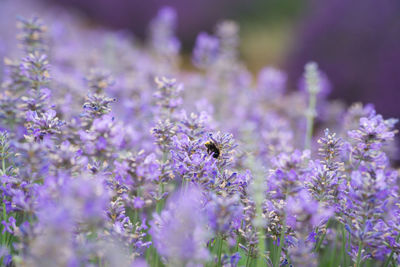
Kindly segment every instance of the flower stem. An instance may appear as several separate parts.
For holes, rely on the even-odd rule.
[[[246,267],[250,266],[249,265],[252,252],[252,247],[250,247],[249,250],[246,261]]]
[[[335,242],[333,245],[333,251],[331,251],[331,255],[329,263],[329,267],[333,267],[335,262],[336,254],[337,247],[336,246],[339,239],[338,235],[336,235]]]
[[[217,243],[216,245],[218,246],[217,255],[218,261],[217,266],[222,266],[221,258],[222,250],[223,240],[221,236],[218,236],[217,239]]]
[[[389,256],[386,260],[383,266],[384,267],[388,267],[390,263],[391,259],[392,260],[394,254],[394,250],[393,248]],[[399,233],[396,238],[396,242],[398,242],[400,238],[400,233]]]
[[[5,148],[3,144],[1,153],[2,161],[2,169],[3,175],[6,175],[6,171],[5,154]],[[3,219],[6,223],[8,219],[7,216],[5,201],[5,197],[3,193],[2,205],[3,213]],[[6,241],[7,231],[2,230],[4,231],[4,234],[2,234],[2,244],[5,245]],[[3,182],[3,188],[5,188],[5,184]],[[4,227],[3,230],[5,227],[4,225]]]
[[[344,225],[342,223],[341,227],[342,233],[342,250],[343,262],[344,266],[347,266],[347,262],[346,247],[346,238]]]
[[[359,246],[357,256],[356,262],[355,266],[358,267],[360,266],[361,260],[361,256],[363,245],[361,240],[359,243]]]
[[[5,163],[5,159],[3,156],[2,163],[2,169],[4,176],[6,173],[6,167]]]
[[[330,218],[327,223],[326,230],[322,235],[318,241],[318,242],[316,246],[314,251],[317,252],[319,251],[317,250],[319,250],[322,243],[325,238],[326,234],[326,232],[330,224],[331,220],[331,218]]]
[[[163,209],[164,202],[164,198],[157,200],[156,207],[156,211],[157,213],[161,213],[162,207]],[[160,182],[159,187],[160,195],[163,195],[164,193],[164,186],[163,182]]]
[[[233,252],[237,252],[239,251],[239,247],[240,239],[239,231],[237,231],[237,236],[236,240],[235,251]],[[241,223],[241,229],[243,226],[243,220]]]
[[[316,98],[315,95],[310,95],[310,97],[309,102],[310,100],[309,106],[306,117],[307,120],[305,144],[305,149],[310,149],[311,147],[311,143],[313,132],[314,117],[315,115],[313,113],[315,109],[316,102]]]
[[[2,207],[3,209],[3,219],[6,223],[7,221],[7,217],[6,208],[4,200],[3,201]],[[7,231],[4,230],[6,229],[2,230],[5,232],[1,234],[2,236],[2,243],[0,244],[5,245],[6,243],[6,239]],[[4,227],[5,229],[5,226]]]
[[[280,258],[284,241],[285,237],[286,225],[286,218],[283,223],[283,226],[280,237],[278,250],[277,251],[275,255],[274,262],[273,266],[275,267],[279,267],[280,265]]]
[[[306,113],[306,120],[307,118],[306,126],[305,149],[311,149],[311,143],[313,132],[314,119],[316,116],[316,109],[317,95],[320,90],[320,85],[318,67],[316,63],[312,62],[306,64],[305,69],[305,74],[304,74],[306,82],[306,88],[309,94],[309,100],[308,107]]]
[[[265,246],[265,240],[264,229],[263,227],[259,227],[258,232],[258,241],[259,239],[258,246],[258,252],[257,267],[260,267],[265,266],[264,260],[265,254],[264,256]]]

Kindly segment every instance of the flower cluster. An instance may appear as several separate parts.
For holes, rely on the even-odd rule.
[[[43,20],[19,18],[19,42],[23,49],[7,51],[0,89],[0,263],[7,266],[177,266],[361,266],[365,263],[375,266],[400,265],[400,201],[399,172],[395,168],[396,119],[383,119],[370,105],[355,104],[345,111],[345,105],[330,102],[327,97],[332,85],[316,63],[307,64],[298,90],[288,90],[287,76],[283,71],[266,66],[254,78],[239,57],[239,26],[231,21],[221,21],[213,33],[200,32],[193,50],[191,70],[179,70],[180,43],[175,34],[178,16],[172,8],[166,7],[151,21],[148,41],[140,45],[130,34],[90,28],[70,13],[55,17],[51,7],[43,7]],[[4,10],[23,9],[27,7],[5,1]]]

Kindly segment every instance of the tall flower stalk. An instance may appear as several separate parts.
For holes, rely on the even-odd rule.
[[[313,134],[314,120],[317,115],[316,107],[317,101],[317,94],[321,91],[320,84],[320,80],[318,68],[318,64],[311,62],[306,64],[305,69],[304,76],[306,83],[306,89],[308,93],[308,107],[306,111],[306,125],[305,146],[304,144],[305,149],[311,149],[311,142]]]

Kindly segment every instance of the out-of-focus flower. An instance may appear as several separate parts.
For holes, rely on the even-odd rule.
[[[179,117],[179,121],[177,133],[182,133],[186,135],[191,139],[194,139],[203,137],[205,132],[206,132],[210,129],[211,125],[211,118],[207,112],[203,111],[199,113],[190,113],[189,115],[184,111],[182,111]]]
[[[321,161],[317,160],[310,163],[311,173],[306,181],[306,185],[315,199],[319,201],[327,202],[338,209],[339,195],[343,189],[344,185],[344,164],[341,162],[339,157],[341,153],[342,141],[341,139],[337,138],[335,133],[331,134],[327,128],[325,131],[325,136],[320,138],[318,142],[320,146],[318,150],[319,154],[322,159]]]
[[[240,203],[237,195],[230,197],[223,197],[212,194],[206,208],[208,214],[209,224],[212,230],[217,234],[225,235],[235,230],[239,229],[241,225],[241,221],[243,214],[243,209]]]
[[[173,140],[171,153],[171,157],[173,169],[176,176],[181,178],[183,182],[192,182],[207,187],[215,183],[215,179],[217,172],[216,161],[208,156],[205,150],[203,139],[191,140],[185,135],[173,137]]]
[[[176,133],[176,125],[169,120],[168,119],[164,121],[159,121],[155,127],[151,129],[151,133],[155,139],[155,143],[160,147],[162,152],[168,151],[172,143],[173,138]]]
[[[291,259],[296,266],[317,266],[317,258],[315,253],[313,253],[313,240],[309,240],[309,237],[316,227],[320,226],[330,218],[333,213],[331,209],[322,206],[317,201],[313,200],[310,194],[306,190],[302,190],[295,196],[289,196],[286,206],[287,216],[286,222],[288,226],[295,230],[295,236],[296,240],[294,246],[289,248],[289,254]]]
[[[201,32],[197,37],[195,46],[193,52],[192,60],[194,65],[200,68],[206,68],[213,64],[216,60],[218,56],[219,50],[219,41],[216,37],[206,34],[208,33]]]
[[[17,36],[26,52],[31,53],[35,51],[39,52],[43,52],[47,49],[46,44],[45,35],[47,28],[43,23],[39,17],[35,17],[28,19],[22,17],[18,17],[18,21],[17,26],[22,32]]]
[[[216,34],[218,37],[220,41],[220,51],[221,57],[224,61],[225,60],[231,61],[236,59],[237,55],[237,50],[239,43],[239,27],[235,22],[231,21],[224,21],[220,23],[219,23],[216,28]]]
[[[158,89],[154,96],[157,100],[157,105],[164,110],[170,114],[179,107],[182,103],[182,99],[179,94],[183,91],[183,85],[177,83],[176,79],[169,79],[165,77],[161,78],[156,78],[155,81],[157,85]]]
[[[111,201],[107,214],[110,220],[106,235],[110,235],[116,240],[120,241],[122,245],[124,245],[131,255],[136,256],[141,255],[152,243],[148,241],[145,241],[146,233],[144,232],[147,228],[145,221],[141,222],[132,223],[131,219],[126,214],[126,210],[122,199],[118,198],[114,201]]]
[[[35,140],[42,140],[47,135],[52,135],[60,133],[60,129],[64,122],[60,121],[56,116],[56,111],[52,110],[48,110],[43,114],[39,116],[36,111],[28,111],[27,113],[28,131],[34,136]]]
[[[36,90],[40,90],[44,86],[45,86],[50,82],[49,65],[48,60],[46,55],[38,52],[34,52],[25,57],[21,64],[21,70],[23,75],[29,80],[31,84],[31,88]]]
[[[257,82],[257,90],[259,90],[259,94],[265,99],[271,101],[284,94],[286,89],[287,75],[283,72],[279,70],[269,67],[265,67],[259,72]]]
[[[180,44],[179,40],[175,36],[175,31],[177,20],[176,11],[172,8],[168,7],[164,7],[159,11],[157,15],[152,21],[150,25],[150,43],[156,53],[157,53],[162,57],[172,60],[176,57],[179,52],[180,48]]]
[[[209,237],[206,227],[206,215],[201,208],[201,192],[193,186],[184,191],[177,192],[173,197],[169,199],[166,207],[159,215],[154,213],[154,218],[151,224],[151,228],[150,232],[153,238],[155,247],[162,256],[166,257],[169,263],[183,265],[190,263],[201,263],[207,261],[209,256],[209,252],[205,247]]]
[[[86,80],[91,93],[99,94],[104,93],[104,91],[114,84],[114,81],[110,74],[105,71],[95,70],[97,69],[92,69],[89,74],[85,78]]]
[[[367,117],[362,117],[360,120],[359,128],[356,130],[349,131],[349,137],[353,139],[358,143],[357,148],[360,150],[364,150],[364,152],[359,151],[363,155],[356,155],[360,157],[366,158],[370,156],[373,157],[373,152],[381,148],[383,144],[393,139],[395,134],[397,131],[393,129],[395,124],[397,123],[397,120],[393,119],[384,120],[381,115],[372,114],[371,116]]]
[[[116,99],[107,97],[103,95],[91,94],[89,94],[83,106],[84,110],[84,115],[82,116],[94,118],[102,116],[101,115],[109,113],[111,110],[110,104],[116,101]]]

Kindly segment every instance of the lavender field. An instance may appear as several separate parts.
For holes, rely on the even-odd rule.
[[[2,266],[46,267],[115,266],[179,267],[184,266],[264,266],[323,267],[400,266],[400,228],[399,169],[395,162],[397,153],[396,134],[397,118],[383,118],[371,103],[356,103],[349,106],[340,101],[332,101],[327,98],[332,89],[329,74],[320,69],[317,62],[307,62],[297,88],[289,88],[287,73],[267,65],[256,74],[249,71],[239,55],[239,25],[233,21],[220,21],[212,31],[199,33],[190,56],[191,66],[182,67],[181,43],[175,32],[179,18],[173,8],[163,7],[150,23],[146,40],[142,42],[129,32],[87,26],[73,14],[55,12],[50,8],[40,15],[13,17],[10,25],[3,23],[0,32],[4,45],[0,44],[0,55],[3,61],[0,77],[0,198],[0,259]]]

